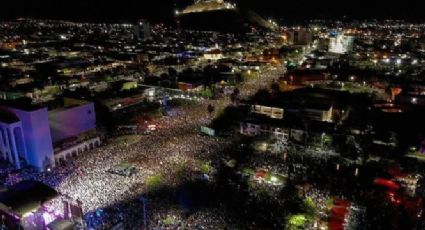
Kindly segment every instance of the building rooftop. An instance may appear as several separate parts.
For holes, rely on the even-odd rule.
[[[0,108],[0,122],[1,122],[5,123],[10,124],[20,121],[18,117],[14,114],[12,112],[8,111],[5,109]]]
[[[74,224],[69,220],[64,220],[56,219],[56,220],[49,224],[48,225],[47,227],[51,230],[71,230],[75,229],[74,226]]]
[[[17,216],[22,217],[26,214],[35,211],[40,208],[41,204],[54,198],[58,196],[58,192],[46,185],[40,182],[36,181],[22,181],[4,191],[0,192],[0,209]]]
[[[332,104],[323,102],[324,103],[306,103],[302,105],[303,109],[319,110],[326,111],[330,110],[332,106]]]
[[[29,112],[38,110],[44,107],[41,105],[32,104],[31,101],[31,99],[27,98],[17,98],[19,99],[11,100],[0,100],[0,106],[4,106],[20,110]]]
[[[268,125],[285,128],[292,127],[290,128],[301,127],[303,126],[301,120],[296,118],[292,117],[289,119],[274,119],[262,114],[258,114],[252,113],[244,120],[244,122],[253,124],[262,125]]]

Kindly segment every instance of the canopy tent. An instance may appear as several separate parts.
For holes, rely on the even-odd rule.
[[[376,185],[385,187],[391,190],[398,190],[400,189],[400,185],[397,183],[390,180],[385,179],[381,178],[376,178],[373,183]]]

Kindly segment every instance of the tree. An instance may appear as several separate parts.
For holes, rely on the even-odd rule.
[[[210,88],[206,88],[203,92],[203,96],[207,98],[211,98],[213,95],[213,94]]]
[[[255,94],[254,99],[257,103],[261,104],[265,103],[269,101],[271,96],[269,91],[265,89],[261,89]]]
[[[239,98],[240,92],[238,88],[236,88],[232,91],[234,92],[230,95],[230,99],[232,103],[233,103],[237,102]]]
[[[275,82],[271,85],[272,93],[275,97],[276,96],[278,95],[280,91],[280,87],[278,83],[276,82]]]
[[[288,230],[298,230],[305,229],[305,226],[307,222],[307,217],[301,214],[297,214],[295,215],[291,215],[287,218],[286,227],[285,229]]]
[[[184,75],[188,75],[189,76],[193,75],[194,71],[191,67],[189,67],[183,70]]]
[[[169,67],[168,69],[168,73],[170,77],[176,77],[177,76],[177,72],[173,67]]]
[[[306,214],[311,217],[314,217],[316,215],[317,211],[317,207],[315,203],[311,197],[307,197],[304,201],[304,207],[306,211]]]
[[[241,95],[240,94],[240,90],[237,88],[236,87],[233,91],[233,93],[237,96]]]
[[[148,190],[153,191],[159,189],[163,184],[165,179],[164,178],[162,175],[154,175],[156,176],[151,176],[146,179],[146,186]]]
[[[211,104],[209,104],[208,107],[208,111],[210,115],[211,116],[215,109],[215,107]]]

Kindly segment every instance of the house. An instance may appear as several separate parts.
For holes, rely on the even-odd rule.
[[[282,143],[287,144],[289,139],[289,128],[287,128],[287,123],[282,120],[278,119],[274,119],[266,115],[258,115],[254,114],[249,118],[240,123],[240,134],[248,136],[268,136],[275,139],[280,140]]]

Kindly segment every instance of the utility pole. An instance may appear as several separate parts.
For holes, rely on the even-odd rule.
[[[139,200],[143,203],[143,223],[146,230],[147,227],[147,209],[146,207],[148,200],[145,195],[141,195],[143,196],[140,196]]]

